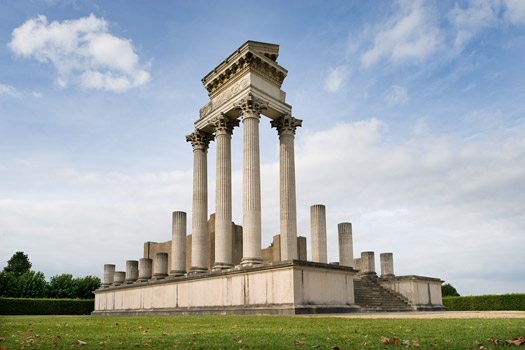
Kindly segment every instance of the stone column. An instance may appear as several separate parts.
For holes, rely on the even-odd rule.
[[[361,252],[361,276],[364,277],[376,277],[375,266],[375,261],[374,252],[372,251]]]
[[[353,253],[352,230],[352,226],[350,222],[338,223],[338,230],[339,252],[339,265],[346,266],[354,267]]]
[[[302,120],[297,119],[288,114],[272,121],[271,126],[277,129],[280,141],[280,225],[281,247],[281,261],[298,259],[297,242],[296,194],[295,177],[294,142],[294,137],[296,128],[301,126]]]
[[[115,269],[115,265],[113,264],[105,264],[104,267],[104,278],[102,286],[104,288],[106,288],[113,284],[114,280]]]
[[[232,258],[232,191],[231,168],[231,139],[234,127],[239,125],[239,120],[234,120],[222,114],[213,121],[215,129],[217,153],[216,164],[216,198],[215,221],[215,261],[213,269],[218,270],[225,269],[233,267]]]
[[[126,271],[125,284],[133,284],[138,278],[138,261],[134,260],[127,260],[126,263]]]
[[[310,206],[311,216],[311,241],[312,261],[315,262],[327,263],[326,221],[326,212],[325,205],[320,204]]]
[[[393,257],[393,253],[381,253],[380,255],[381,273],[381,277],[384,278],[390,278],[395,276],[394,274]]]
[[[361,258],[354,258],[354,269],[355,269],[359,271],[361,270]]]
[[[267,103],[249,94],[234,106],[241,111],[243,126],[243,257],[241,261],[241,265],[253,265],[262,263],[261,247],[261,201],[260,176],[259,126],[260,112],[267,108]]]
[[[186,272],[186,213],[182,211],[175,211],[172,215],[172,231],[171,254],[171,267],[170,276],[175,277],[184,275]]]
[[[207,152],[209,144],[213,137],[212,135],[203,131],[197,130],[190,135],[186,136],[187,141],[192,143],[194,155],[193,186],[192,230],[192,257],[190,273],[201,273],[207,271],[208,239],[207,210]]]
[[[168,254],[166,253],[156,253],[155,258],[154,264],[153,279],[156,280],[164,279],[168,274]]]
[[[152,259],[148,258],[141,258],[139,262],[139,271],[138,282],[145,282],[152,278]]]
[[[122,285],[125,281],[126,276],[126,272],[122,271],[116,271],[114,274],[114,280],[112,286],[118,286]]]

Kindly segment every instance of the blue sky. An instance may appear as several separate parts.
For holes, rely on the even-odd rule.
[[[0,1],[0,248],[0,261],[6,262],[16,250],[28,253],[34,268],[49,277],[62,273],[102,275],[103,263],[115,263],[121,271],[127,259],[142,258],[144,241],[169,241],[171,212],[179,209],[191,213],[192,151],[184,136],[191,133],[200,108],[209,101],[200,79],[248,39],[281,45],[278,61],[289,73],[282,87],[295,117],[305,120],[296,135],[298,233],[309,237],[309,206],[320,202],[327,207],[329,261],[337,261],[337,222],[349,221],[353,223],[354,255],[370,250],[376,251],[376,267],[379,271],[379,252],[394,252],[395,273],[439,277],[452,284],[464,295],[525,292],[525,59],[525,2],[518,0],[484,1],[142,1]],[[278,137],[266,118],[261,119],[263,247],[279,232]],[[242,225],[242,129],[233,131],[234,222]],[[215,144],[209,150],[209,213],[214,212]]]

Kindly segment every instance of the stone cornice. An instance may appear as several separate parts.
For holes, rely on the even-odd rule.
[[[202,150],[207,151],[210,141],[214,140],[214,135],[210,133],[202,131],[203,130],[194,130],[196,131],[191,134],[186,136],[186,141],[191,143],[194,151],[199,149]]]
[[[271,127],[276,128],[279,135],[285,134],[289,134],[294,135],[297,127],[302,127],[302,120],[295,118],[288,114],[286,114],[281,117],[271,121]]]
[[[276,63],[276,59],[278,55],[278,45],[248,41],[237,50],[211,72],[202,79],[202,83],[207,90],[210,97],[211,98],[220,93],[248,71],[256,73],[279,88],[287,74],[287,70]]]

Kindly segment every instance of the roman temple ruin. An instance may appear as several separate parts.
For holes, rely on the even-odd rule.
[[[277,63],[279,45],[247,41],[201,80],[211,99],[201,110],[194,131],[186,137],[193,149],[193,193],[190,235],[187,228],[187,214],[181,210],[172,213],[172,240],[160,243],[144,242],[144,256],[138,260],[128,260],[124,271],[117,271],[114,264],[105,264],[103,286],[95,291],[95,315],[146,314],[297,314],[396,311],[443,310],[440,279],[420,276],[395,276],[392,252],[380,254],[381,275],[376,274],[374,252],[363,252],[355,259],[353,249],[352,224],[348,222],[338,223],[339,263],[327,263],[326,207],[320,203],[310,206],[310,224],[311,261],[307,260],[306,238],[297,235],[294,141],[297,130],[303,121],[292,116],[292,107],[286,103],[286,93],[280,89],[288,71]],[[276,129],[279,138],[280,160],[280,234],[275,236],[270,247],[263,249],[261,241],[261,187],[259,125],[262,117],[269,118],[271,127]],[[231,142],[234,128],[242,128],[243,146],[242,227],[232,222],[232,185]],[[215,213],[208,217],[208,185],[207,168],[208,146],[213,139],[216,143],[216,190]]]

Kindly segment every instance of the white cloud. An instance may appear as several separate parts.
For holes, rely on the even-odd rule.
[[[15,87],[7,85],[1,84],[0,85],[0,96],[6,96],[11,97],[20,98],[24,95],[22,93],[18,91]]]
[[[525,1],[521,0],[504,0],[506,7],[505,14],[504,12],[504,17],[513,24],[516,25],[525,24]]]
[[[480,31],[484,28],[496,25],[498,20],[498,14],[500,7],[499,1],[481,0],[474,0],[469,2],[469,6],[463,9],[457,3],[453,9],[449,11],[448,16],[450,21],[457,31],[454,45],[455,49],[460,50]]]
[[[138,57],[130,40],[120,38],[108,33],[108,26],[106,21],[92,15],[76,20],[55,21],[48,23],[46,16],[40,15],[27,21],[22,25],[14,29],[12,33],[12,40],[8,45],[15,54],[25,57],[30,57],[44,63],[52,62],[58,73],[57,84],[65,88],[72,81],[86,88],[91,88],[119,92],[123,92],[133,87],[139,86],[151,80],[149,72],[140,66]]]
[[[468,140],[458,135],[434,135],[426,131],[397,144],[387,143],[388,129],[383,122],[373,119],[356,123],[341,123],[331,129],[303,136],[297,152],[297,185],[299,216],[299,232],[308,233],[308,206],[317,203],[326,204],[329,233],[329,255],[333,262],[337,257],[337,222],[352,221],[354,229],[354,254],[367,250],[373,250],[377,253],[393,250],[398,274],[419,274],[439,277],[451,281],[464,292],[477,294],[509,292],[497,286],[484,286],[482,290],[469,284],[466,277],[504,270],[517,276],[521,273],[525,260],[518,247],[525,244],[522,228],[525,223],[525,185],[522,180],[525,169],[525,130],[523,126],[510,132],[495,129],[493,134]],[[512,263],[507,263],[505,256],[521,257]],[[424,128],[422,120],[415,122],[414,128]]]
[[[14,87],[9,85],[1,84],[0,82],[0,96],[4,96],[11,97],[19,99],[21,99],[25,96],[31,96],[36,98],[40,98],[43,96],[42,93],[38,92],[32,92],[30,93],[25,91],[21,91]]]
[[[367,68],[373,66],[382,59],[387,59],[396,64],[414,61],[423,61],[429,56],[433,54],[440,48],[442,40],[440,30],[435,24],[435,20],[433,14],[429,8],[425,7],[422,1],[399,1],[399,11],[391,17],[387,23],[375,31],[373,47],[361,55],[361,62],[363,66]]]
[[[329,73],[325,81],[324,87],[326,91],[331,92],[338,92],[345,84],[349,74],[348,68],[345,66],[341,66],[334,68],[330,69]]]
[[[413,134],[417,136],[420,136],[425,134],[428,132],[427,123],[427,117],[423,117],[418,119],[417,119],[415,124],[412,129]]]
[[[393,87],[392,85],[392,90],[387,94],[386,99],[386,100],[389,105],[405,105],[408,103],[409,99],[408,92],[407,94],[407,89],[396,85],[394,85]]]

